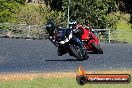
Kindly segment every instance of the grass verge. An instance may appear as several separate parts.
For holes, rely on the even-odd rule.
[[[130,88],[132,87],[132,83],[126,84],[86,84],[83,86],[79,86],[81,85],[77,84],[76,79],[76,73],[71,73],[67,72],[69,73],[18,73],[6,74],[4,75],[5,74],[0,74],[1,75],[0,79],[3,75],[6,78],[6,80],[2,80],[1,78],[0,83],[0,88],[83,88],[81,87],[86,88]],[[88,74],[94,73],[97,74],[95,73],[105,74],[109,73],[110,74],[131,74],[132,76],[132,71],[101,71],[97,72],[89,72]],[[11,77],[13,79],[8,79]]]
[[[131,24],[127,22],[130,16],[130,15],[127,14],[123,16],[125,19],[128,19],[126,20],[122,19],[122,20],[118,22],[117,27],[117,31],[115,31],[114,36],[116,37],[113,37],[113,40],[121,41],[130,43],[131,45],[132,43],[132,24]]]

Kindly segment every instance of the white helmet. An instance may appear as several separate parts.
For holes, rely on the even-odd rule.
[[[69,23],[69,28],[71,29],[75,29],[77,24],[78,23],[74,20],[71,20]]]

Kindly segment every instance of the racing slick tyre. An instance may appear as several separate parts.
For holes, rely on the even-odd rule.
[[[71,52],[75,58],[76,57],[78,60],[82,61],[83,60],[87,60],[89,57],[86,50],[84,50],[81,48],[79,47],[81,46],[75,45],[69,45],[70,50],[70,54]]]
[[[94,47],[95,51],[94,52],[101,54],[103,54],[103,50],[97,45],[93,42],[90,44]]]

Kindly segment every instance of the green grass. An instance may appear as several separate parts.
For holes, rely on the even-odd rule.
[[[132,24],[131,24],[126,21],[120,21],[117,25],[117,30],[124,30],[129,31],[127,30],[132,30],[132,26],[131,28],[132,25]]]
[[[14,81],[0,81],[0,88],[130,88],[132,87],[132,83],[126,84],[85,84],[84,86],[80,86],[79,83],[78,85],[75,78],[35,78],[37,79],[30,80]]]
[[[122,41],[127,42],[131,44],[132,44],[132,24],[128,23],[127,20],[126,20],[122,20],[118,22],[117,27],[117,32],[115,31],[113,32],[114,36],[112,36],[112,40]],[[125,15],[123,16],[127,19],[129,18],[129,15]]]
[[[113,34],[114,35],[110,38],[113,40],[121,41],[130,43],[131,45],[132,43],[132,31],[118,31],[120,32],[116,31],[118,32],[114,31]]]

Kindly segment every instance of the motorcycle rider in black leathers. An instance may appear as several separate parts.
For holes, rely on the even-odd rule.
[[[57,28],[54,24],[55,23],[51,21],[47,23],[46,30],[48,31],[49,35],[48,39],[57,47],[58,47],[58,51],[57,49],[58,53],[58,56],[61,56],[67,53],[65,52],[67,51],[63,50],[63,46],[58,45],[57,42],[60,41],[61,34],[64,34],[65,33],[66,35],[69,30],[73,30],[74,31],[74,35],[75,33],[78,38],[81,36],[81,31],[80,30],[76,30],[77,24],[78,23],[74,20],[71,20],[69,23],[69,28],[65,28],[61,27]]]

